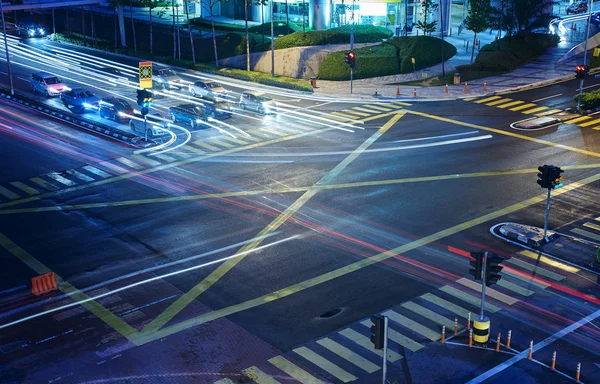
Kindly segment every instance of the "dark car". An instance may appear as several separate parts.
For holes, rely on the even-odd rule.
[[[137,81],[137,74],[133,72],[129,72],[119,68],[115,67],[104,67],[99,70],[110,74],[114,76],[118,80],[122,82],[133,81]]]
[[[94,111],[98,110],[99,106],[100,99],[88,90],[83,88],[75,88],[67,91],[63,91],[60,97],[65,107],[75,112],[79,113],[83,113],[87,111]]]
[[[220,119],[224,119],[232,117],[232,109],[229,103],[222,101],[215,101],[217,102],[208,103],[201,105],[197,106],[205,109],[205,113],[209,116],[213,118]]]
[[[591,15],[590,22],[596,25],[600,25],[600,12],[595,12],[597,13],[592,13]]]
[[[132,131],[141,135],[144,135],[144,125],[146,125],[147,135],[148,138],[155,138],[168,135],[170,130],[167,122],[166,121],[167,119],[157,112],[153,112],[146,116],[147,122],[145,124],[142,118],[134,118],[129,121],[129,125]]]
[[[127,123],[130,119],[134,112],[133,107],[124,99],[110,96],[112,97],[106,97],[101,100],[99,106],[99,111],[100,117],[113,120],[117,122]]]
[[[579,1],[581,2],[574,3],[566,9],[566,13],[567,15],[572,14],[576,14],[583,13],[587,12],[588,8],[587,2],[585,1]]]
[[[195,128],[208,120],[208,115],[207,110],[202,105],[190,104],[183,104],[169,108],[170,115],[173,122],[181,122],[189,124],[191,128]]]
[[[31,38],[38,37],[45,37],[47,34],[47,30],[40,24],[33,21],[26,20],[22,20],[17,22],[15,26],[17,33],[22,36],[26,36]]]

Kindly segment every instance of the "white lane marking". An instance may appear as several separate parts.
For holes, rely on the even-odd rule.
[[[597,311],[566,327],[533,346],[532,350],[535,352],[545,347],[553,342],[562,338],[566,335],[591,322],[600,316],[600,310]],[[520,361],[524,359],[529,354],[529,349],[526,349],[512,358],[485,372],[468,382],[467,384],[475,384],[480,383]]]
[[[583,90],[591,88],[600,86],[600,84],[596,84],[592,85],[585,87],[582,88]],[[579,87],[578,89],[575,89],[575,92],[578,92],[579,91]]]
[[[551,96],[546,97],[531,101],[533,102],[531,103],[537,103],[537,102],[549,99],[556,97],[558,97],[562,95],[562,93],[561,93]]]
[[[393,141],[397,143],[400,142],[407,142],[416,141],[429,140],[439,138],[444,138],[458,136],[473,134],[479,132],[479,131],[475,130],[477,131],[471,131],[462,133],[445,135],[429,137],[401,140],[395,141]]]

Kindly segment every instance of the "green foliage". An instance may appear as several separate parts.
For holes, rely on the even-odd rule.
[[[437,24],[437,20],[429,22],[429,17],[433,15],[434,12],[438,9],[439,5],[433,0],[422,0],[421,5],[421,15],[423,16],[423,20],[417,21],[417,28],[422,30],[424,34],[427,34],[435,31]]]
[[[482,32],[488,28],[491,9],[490,0],[471,0],[469,9],[465,25],[468,30],[472,31],[477,34]]]
[[[583,110],[593,110],[600,107],[600,90],[594,90],[596,91],[586,92],[582,93],[581,108]],[[573,98],[576,103],[579,96],[577,93]]]
[[[409,37],[397,37],[389,40],[377,46],[356,49],[356,67],[354,71],[354,77],[358,79],[412,72],[413,68],[411,58],[415,57],[415,69],[422,69],[441,62],[441,40],[437,38],[428,36],[411,36]],[[335,52],[328,55],[320,66],[319,78],[327,80],[349,80],[350,68],[344,61],[344,52]],[[456,54],[456,47],[444,41],[446,60]]]
[[[313,92],[313,89],[309,82],[305,80],[278,76],[273,77],[269,74],[265,73],[235,69],[224,68],[217,70],[213,65],[197,64],[194,69],[205,72],[247,81],[255,82],[261,84],[308,92]]]

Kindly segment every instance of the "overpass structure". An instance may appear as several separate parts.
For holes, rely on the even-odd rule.
[[[99,5],[107,2],[106,1],[96,0],[81,0],[59,1],[50,0],[52,1],[37,0],[39,1],[23,1],[23,4],[13,4],[9,2],[5,3],[3,1],[2,8],[3,12],[23,10],[48,9],[54,8],[69,7],[74,7],[95,5]]]

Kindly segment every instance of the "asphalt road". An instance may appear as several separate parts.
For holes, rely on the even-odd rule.
[[[536,105],[516,111],[478,100],[425,103],[360,102],[312,99],[297,93],[268,91],[280,103],[276,116],[263,116],[241,111],[221,127],[177,132],[177,141],[160,151],[141,152],[0,104],[4,166],[0,176],[0,257],[4,267],[0,272],[0,378],[4,382],[260,383],[381,382],[380,358],[370,346],[368,329],[362,322],[374,313],[387,313],[392,327],[388,379],[409,383],[482,382],[486,372],[495,372],[486,382],[562,382],[569,379],[523,356],[512,362],[511,355],[527,350],[531,339],[543,346],[534,353],[535,360],[548,365],[553,350],[558,350],[557,370],[573,378],[577,361],[582,363],[582,382],[593,382],[599,372],[597,272],[527,253],[490,235],[491,225],[511,221],[540,226],[543,222],[545,196],[536,183],[536,167],[549,162],[565,168],[565,187],[554,194],[549,226],[557,229],[582,218],[600,217],[598,202],[600,131],[567,123],[532,132],[513,130],[509,124],[532,116],[528,111],[545,105],[547,110],[568,107],[532,101],[573,88],[570,82],[499,97]],[[478,293],[469,274],[468,252],[483,248],[511,257],[501,284],[492,287],[486,311],[492,322],[492,340],[512,330],[512,349],[504,353],[466,347],[466,313],[478,314]],[[56,66],[52,71],[67,81],[90,84],[98,95],[134,96],[133,87],[111,86],[77,69]],[[52,271],[59,275],[59,290],[33,297],[30,278]],[[35,64],[23,53],[15,56],[15,75],[24,78]],[[450,336],[455,316],[460,320],[460,333],[446,345],[439,342],[442,323]],[[23,44],[48,53],[56,44],[29,40]],[[178,99],[166,97],[155,102],[162,113]],[[223,81],[234,95],[243,84]],[[137,62],[110,57],[116,64],[136,66]],[[542,342],[566,329],[552,344]],[[196,74],[181,74],[191,81]],[[24,79],[18,90],[27,91]]]

